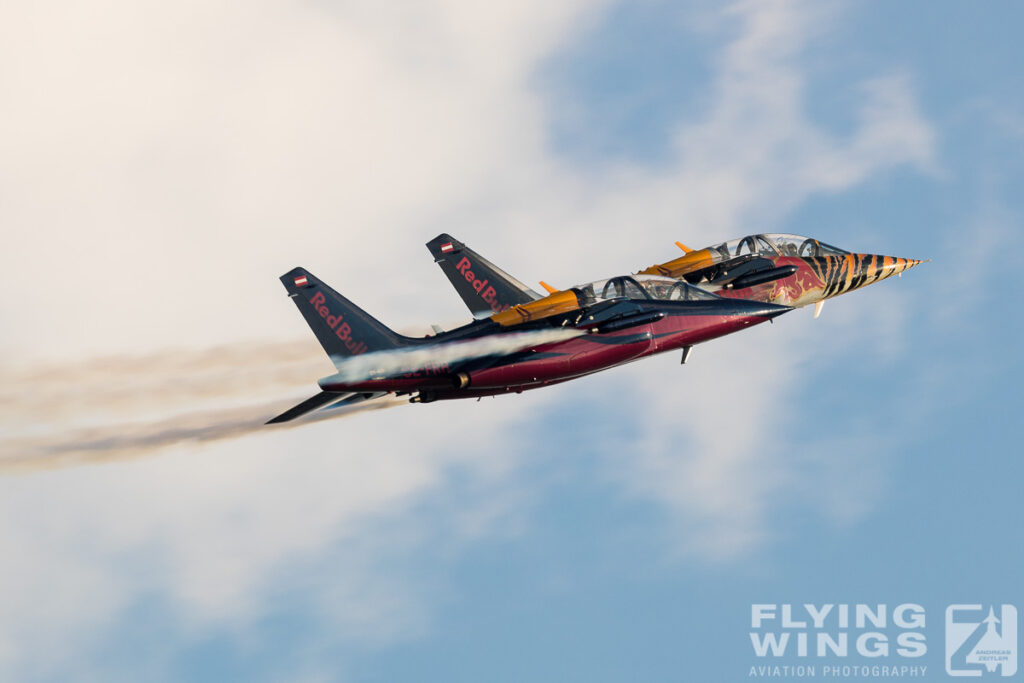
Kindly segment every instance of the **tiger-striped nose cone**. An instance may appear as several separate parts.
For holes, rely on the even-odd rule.
[[[868,254],[855,253],[836,258],[834,267],[824,278],[826,284],[823,298],[829,298],[849,292],[901,273],[923,262],[919,260]]]
[[[860,286],[873,283],[901,273],[923,262],[922,260],[910,259],[873,255],[867,255],[865,259],[867,265],[864,281]]]

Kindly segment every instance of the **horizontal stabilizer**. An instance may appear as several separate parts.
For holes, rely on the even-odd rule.
[[[327,412],[347,407],[387,395],[386,392],[361,392],[357,393],[345,392],[324,391],[293,407],[268,421],[266,424],[276,424],[291,421],[316,411]]]
[[[325,406],[340,399],[346,395],[344,392],[323,391],[284,412],[268,421],[266,424],[276,424],[291,421]]]
[[[361,392],[349,395],[323,409],[324,412],[327,412],[348,407],[388,395],[389,392]]]

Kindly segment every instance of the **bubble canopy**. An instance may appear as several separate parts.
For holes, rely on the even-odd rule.
[[[708,249],[716,261],[720,261],[740,256],[749,255],[807,257],[839,256],[851,253],[811,238],[790,234],[755,234],[723,243]]]
[[[580,285],[573,288],[581,293],[586,304],[607,300],[621,298],[645,300],[682,301],[714,300],[718,297],[683,281],[656,275],[637,275],[633,276],[620,276]]]

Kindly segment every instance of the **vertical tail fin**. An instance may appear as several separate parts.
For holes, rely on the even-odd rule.
[[[367,352],[396,348],[420,342],[419,340],[397,334],[300,266],[280,277],[281,281],[325,351],[335,362]]]
[[[447,234],[442,233],[426,244],[434,258],[474,316],[480,319],[505,310],[512,306],[526,303],[543,297],[462,243]]]

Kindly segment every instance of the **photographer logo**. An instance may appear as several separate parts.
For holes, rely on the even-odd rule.
[[[1017,672],[1018,616],[1016,608],[1011,605],[958,604],[949,606],[946,611],[946,672],[952,676],[996,676],[1009,677]]]

